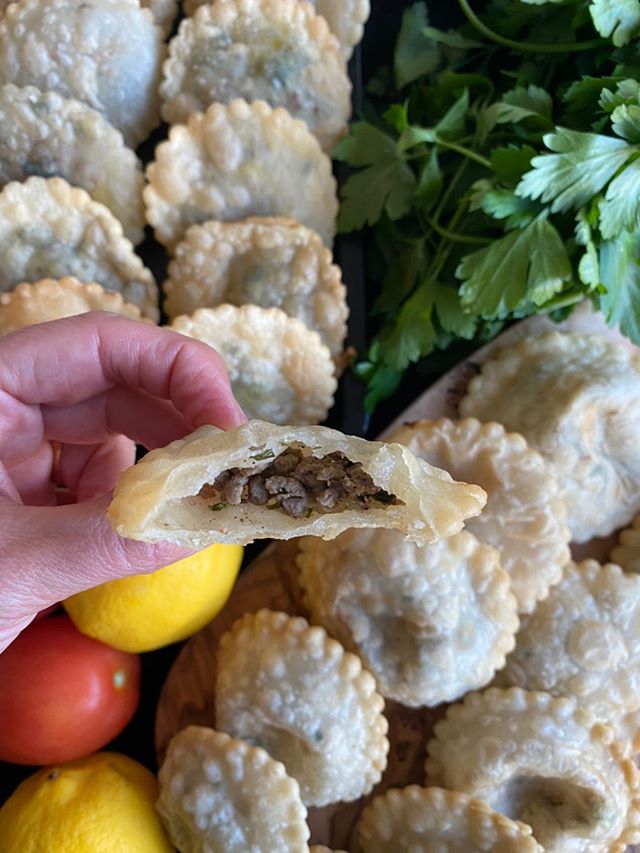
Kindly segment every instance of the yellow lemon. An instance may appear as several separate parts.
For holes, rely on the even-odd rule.
[[[73,596],[64,602],[64,606],[77,628],[83,633],[121,650],[139,653],[153,650],[184,639],[206,625],[223,607],[231,591],[242,561],[242,546],[215,544],[192,556],[150,574],[115,580]]]
[[[138,762],[118,753],[101,752],[87,758],[42,769],[24,781],[0,809],[0,853],[101,853],[171,853],[175,850],[169,843],[155,809],[158,791],[155,776]]]

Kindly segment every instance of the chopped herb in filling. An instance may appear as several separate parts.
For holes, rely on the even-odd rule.
[[[205,484],[199,494],[209,502],[210,509],[214,511],[244,503],[250,503],[272,509],[278,509],[295,518],[308,517],[314,511],[320,513],[356,508],[367,509],[373,506],[398,505],[402,503],[396,496],[380,489],[363,469],[361,464],[352,462],[340,452],[333,452],[321,458],[314,457],[308,448],[291,446],[277,456],[269,449],[250,457],[258,461],[270,460],[264,464],[250,468],[235,468],[221,473],[212,484]]]

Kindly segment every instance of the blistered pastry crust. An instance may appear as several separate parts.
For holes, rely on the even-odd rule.
[[[492,688],[482,693],[469,693],[462,703],[451,706],[445,719],[435,724],[434,739],[428,743],[427,782],[483,799],[494,810],[529,824],[538,842],[557,853],[623,853],[626,846],[640,840],[639,780],[637,767],[613,740],[612,729],[595,721],[591,713],[577,705],[575,699],[555,698],[546,693],[529,692],[516,688],[505,690]]]
[[[327,246],[333,239],[338,205],[330,161],[304,123],[294,119],[284,109],[272,109],[264,102],[247,103],[236,99],[227,105],[214,104],[206,112],[193,114],[185,125],[171,127],[168,140],[156,147],[155,160],[148,167],[146,173],[149,183],[143,193],[148,222],[153,226],[157,239],[171,250],[191,225],[212,219],[227,221],[244,219],[249,216],[288,216],[317,231]]]
[[[332,263],[332,256],[317,233],[292,220],[283,218],[257,217],[237,222],[210,221],[190,227],[176,249],[168,270],[168,278],[163,285],[166,296],[164,308],[170,318],[191,313],[200,307],[213,307],[224,302],[236,305],[251,303],[265,308],[278,307],[319,333],[335,359],[342,351],[347,329],[346,324],[348,313],[345,288],[339,267]]]
[[[624,573],[619,566],[609,564],[602,566],[593,559],[578,564],[570,563],[565,567],[561,582],[524,622],[518,634],[516,648],[507,661],[506,674],[512,684],[532,690],[544,690],[554,695],[576,697],[580,704],[590,708],[598,720],[614,722],[624,714],[640,709],[640,576]]]
[[[251,421],[226,433],[212,426],[203,426],[189,436],[148,454],[136,465],[121,474],[108,514],[114,528],[121,536],[148,541],[169,540],[199,548],[215,542],[245,544],[259,538],[289,539],[296,536],[314,535],[330,540],[349,527],[384,527],[402,530],[412,541],[427,542],[459,532],[466,518],[481,511],[486,495],[479,487],[453,482],[449,475],[416,458],[405,448],[398,444],[371,442],[320,426],[284,427],[257,421]],[[198,495],[203,485],[213,483],[221,472],[235,468],[258,468],[264,459],[279,455],[286,447],[297,443],[311,449],[317,458],[339,451],[353,462],[359,463],[378,488],[398,497],[402,504],[366,509],[346,509],[339,513],[314,514],[308,518],[292,518],[280,512],[245,503],[212,512],[207,501]]]
[[[233,306],[224,304],[214,308],[200,308],[191,316],[178,316],[171,325],[172,330],[205,342],[217,350],[225,362],[234,395],[249,419],[261,419],[272,423],[296,425],[321,423],[327,417],[337,385],[330,353],[318,334],[277,308],[264,308],[254,305]]]
[[[640,514],[633,519],[631,526],[623,530],[619,535],[617,547],[612,550],[610,557],[610,561],[621,566],[624,571],[634,573],[640,573]]]
[[[0,293],[0,334],[3,335],[34,324],[93,311],[106,311],[122,315],[137,320],[141,318],[139,307],[124,302],[121,293],[105,291],[100,285],[93,283],[85,284],[72,277],[67,277],[60,279],[45,279],[32,284],[26,283],[19,284],[12,292]]]
[[[542,853],[542,849],[531,835],[531,828],[525,824],[512,820],[494,811],[485,803],[461,793],[436,787],[424,788],[414,785],[399,789],[392,788],[374,799],[362,812],[356,831],[361,853],[435,853],[496,853]]]
[[[218,649],[215,709],[217,726],[233,735],[260,745],[283,764],[300,785],[302,799],[305,804],[318,806],[339,801],[351,801],[367,794],[380,779],[386,764],[389,745],[386,735],[388,724],[383,714],[384,700],[376,693],[374,678],[362,668],[359,658],[347,652],[320,627],[310,627],[305,619],[267,610],[242,616],[220,640]]]
[[[81,3],[70,0],[22,0],[10,5],[0,23],[0,80],[20,86],[33,85],[44,91],[54,91],[67,98],[76,98],[102,113],[112,125],[122,132],[128,144],[135,148],[159,122],[159,97],[157,91],[165,50],[160,29],[155,25],[151,12],[131,0],[85,0]]]
[[[538,338],[528,338],[501,352],[483,365],[481,373],[470,382],[467,395],[460,403],[461,415],[502,422],[506,428],[522,433],[529,444],[553,462],[568,511],[568,524],[575,542],[585,542],[595,536],[605,536],[629,522],[640,508],[640,444],[637,440],[636,425],[640,419],[640,354],[624,346],[596,336],[555,332]]]
[[[350,95],[351,87],[344,60],[324,18],[315,14],[312,6],[299,0],[217,0],[212,4],[201,5],[193,16],[182,21],[177,35],[170,43],[169,56],[164,65],[160,94],[163,101],[162,116],[169,123],[186,122],[191,113],[204,111],[214,102],[227,103],[238,97],[248,101],[262,100],[274,107],[283,107],[294,117],[303,120],[327,152],[345,134],[351,110]]]
[[[140,242],[144,235],[144,216],[142,200],[143,174],[140,162],[132,150],[126,147],[121,133],[111,126],[102,115],[79,101],[65,98],[53,92],[43,92],[31,86],[20,88],[10,85],[0,87],[0,187],[11,181],[22,181],[32,175],[59,176],[86,190],[94,200],[104,204],[122,224],[125,235],[135,244]]]
[[[304,592],[304,602],[313,620],[362,658],[364,665],[372,672],[383,696],[410,706],[433,706],[456,699],[487,684],[504,663],[506,655],[514,647],[517,628],[516,601],[511,592],[507,574],[501,569],[497,552],[465,531],[420,548],[395,530],[349,530],[328,544],[312,537],[301,540],[301,551],[297,560],[301,570],[299,579]]]
[[[481,540],[499,550],[503,568],[509,574],[520,612],[530,613],[538,601],[545,598],[551,586],[559,581],[562,567],[569,559],[569,531],[566,524],[566,509],[559,495],[560,489],[552,468],[538,453],[529,448],[522,436],[508,432],[498,423],[482,424],[474,418],[458,421],[445,419],[418,422],[400,427],[389,439],[407,445],[414,453],[432,464],[445,469],[455,478],[481,485],[488,493],[487,505],[480,516],[468,522],[467,529]]]
[[[276,850],[285,850],[289,853],[306,853],[309,831],[306,822],[307,811],[302,803],[298,784],[287,774],[283,765],[270,757],[265,751],[206,727],[189,726],[173,737],[159,772],[160,792],[157,807],[172,842],[183,853],[202,853],[207,850],[219,850],[225,853],[272,853]]]
[[[83,281],[100,283],[105,289],[120,292],[125,301],[139,306],[144,316],[157,320],[159,314],[157,287],[150,272],[134,252],[132,244],[123,235],[121,225],[104,205],[92,200],[85,190],[71,186],[61,178],[32,177],[23,183],[13,182],[6,185],[0,193],[0,291],[10,290],[19,283],[71,276]]]

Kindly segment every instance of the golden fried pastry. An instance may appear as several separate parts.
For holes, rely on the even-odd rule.
[[[506,675],[510,683],[531,690],[544,690],[554,695],[576,697],[581,706],[589,707],[599,721],[607,721],[618,731],[618,721],[626,714],[640,710],[640,576],[623,573],[619,566],[609,564],[602,566],[593,559],[578,564],[570,563],[564,569],[562,581],[523,623],[518,635],[516,648],[507,660]],[[634,751],[640,748],[640,739],[634,746]]]
[[[449,471],[455,478],[481,485],[488,494],[487,504],[480,516],[470,521],[466,527],[480,540],[496,548],[500,554],[502,566],[511,578],[512,590],[517,599],[519,612],[530,613],[538,600],[545,598],[551,585],[559,581],[562,567],[569,559],[568,543],[570,536],[566,523],[566,509],[559,495],[560,489],[552,468],[538,453],[530,449],[522,436],[508,432],[498,423],[483,423],[469,418],[458,421],[447,419],[419,422],[401,427],[389,438],[407,446],[416,454],[430,463]]]
[[[317,233],[290,219],[266,217],[256,217],[236,222],[210,221],[190,227],[177,247],[168,268],[168,277],[163,286],[166,296],[164,309],[171,319],[182,313],[189,314],[201,307],[214,307],[223,302],[238,306],[249,303],[266,308],[276,307],[318,332],[335,359],[341,354],[346,336],[348,311],[345,288],[339,267],[332,262],[332,256]]]
[[[631,526],[623,530],[619,535],[617,547],[611,551],[610,561],[619,565],[627,572],[640,573],[640,514],[633,519]]]
[[[351,85],[339,46],[323,17],[316,15],[311,5],[294,0],[216,0],[197,9],[193,16],[182,21],[177,36],[170,42],[169,57],[164,65],[160,93],[163,100],[162,116],[169,123],[186,122],[191,112],[204,112],[213,102],[228,103],[237,97],[250,101],[262,100],[274,107],[283,107],[294,117],[305,122],[325,150],[329,150],[346,132],[351,109]]]
[[[172,842],[183,853],[205,853],[210,850],[225,853],[272,853],[281,850],[290,853],[306,853],[309,831],[306,822],[307,811],[300,798],[300,790],[296,781],[288,776],[283,765],[269,756],[264,750],[205,727],[190,726],[178,732],[171,741],[159,772],[160,792],[157,807]]]
[[[277,308],[268,309],[253,305],[236,306],[227,304],[212,308],[200,308],[191,316],[178,316],[170,326],[174,331],[201,340],[217,350],[225,362],[234,395],[249,419],[258,419],[284,425],[318,424],[325,420],[332,405],[337,384],[330,352],[322,342],[318,334]]]
[[[22,283],[9,293],[0,293],[0,336],[34,324],[93,311],[107,311],[123,315],[133,319],[140,319],[140,311],[138,307],[124,302],[121,293],[106,291],[99,285],[94,283],[85,284],[72,277],[67,277],[60,279],[45,279],[35,283]]]
[[[383,527],[398,529],[417,542],[427,542],[459,531],[465,518],[481,511],[486,495],[479,487],[454,482],[449,475],[418,459],[401,445],[368,441],[319,426],[283,427],[259,421],[251,421],[226,432],[207,425],[166,447],[151,452],[120,476],[109,510],[110,521],[121,536],[148,541],[168,540],[197,547],[216,542],[245,544],[257,538],[287,539],[303,535],[315,535],[330,539],[349,527]]]
[[[605,536],[629,522],[640,509],[640,444],[637,440],[636,424],[640,416],[640,354],[627,347],[593,335],[554,332],[538,338],[527,338],[501,352],[483,365],[481,374],[470,382],[467,395],[460,403],[461,415],[502,422],[507,429],[522,433],[529,444],[553,463],[568,512],[568,524],[574,541],[582,543],[596,536]]]
[[[125,145],[122,135],[99,113],[80,101],[64,98],[53,92],[42,92],[31,85],[21,88],[11,85],[0,86],[0,187],[11,181],[22,181],[32,175],[63,177],[70,183],[86,190],[92,198],[108,207],[122,225],[125,234],[135,245],[144,237],[144,214],[142,200],[143,175],[141,164],[134,152]]]
[[[359,655],[374,677],[383,696],[410,706],[433,706],[453,700],[489,682],[515,644],[515,633],[519,624],[507,574],[501,569],[497,552],[465,531],[420,548],[396,531],[363,529],[347,531],[329,543],[312,537],[302,539],[298,563],[305,604],[313,619],[344,645]]]
[[[216,724],[224,731],[262,747],[275,759],[283,762],[289,774],[299,782],[303,803],[318,806],[333,802],[354,800],[368,793],[380,779],[386,764],[389,745],[386,735],[388,724],[382,713],[385,701],[375,691],[375,679],[364,670],[358,657],[347,652],[320,627],[310,627],[305,619],[267,610],[242,616],[219,641],[215,701]]]
[[[435,787],[427,788],[411,785],[401,789],[389,789],[370,803],[362,813],[356,830],[361,853],[543,853],[542,849],[531,835],[531,828],[525,824],[510,819],[494,811],[479,799],[472,799],[464,794]]]
[[[128,145],[136,147],[159,122],[159,103],[158,86],[165,53],[161,32],[149,10],[130,0],[85,0],[81,3],[70,0],[21,0],[10,5],[0,23],[0,81],[21,86],[34,85],[42,91],[53,91],[64,97],[78,99],[103,114],[114,127],[121,131]]]
[[[532,826],[534,836],[545,849],[560,853],[622,853],[626,846],[640,840],[640,793],[638,769],[613,740],[613,730],[595,721],[592,713],[578,706],[575,699],[555,698],[546,693],[529,692],[516,688],[505,690],[492,688],[482,693],[470,693],[464,701],[449,708],[446,718],[435,725],[435,738],[428,744],[427,783],[438,785],[484,800],[493,810]]]
[[[273,109],[263,102],[249,103],[235,99],[228,105],[214,104],[204,113],[191,114],[187,124],[171,127],[168,140],[156,147],[154,162],[147,167],[148,184],[143,193],[147,218],[160,242],[172,250],[190,225],[209,220],[240,220],[250,216],[288,216],[317,231],[328,246],[333,238],[338,205],[335,182],[330,161],[304,123],[294,119],[282,108]]]
[[[92,200],[83,189],[72,187],[62,178],[31,177],[23,183],[11,182],[0,192],[0,291],[9,291],[22,282],[36,282],[44,278],[61,278],[72,276],[81,281],[98,283],[107,290],[119,292],[125,301],[138,306],[145,317],[156,320],[159,314],[157,289],[153,276],[134,252],[132,244],[123,235],[121,225],[104,205]]]

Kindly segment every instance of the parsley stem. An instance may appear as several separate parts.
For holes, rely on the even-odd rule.
[[[607,44],[606,40],[599,38],[581,42],[567,43],[531,43],[509,39],[493,31],[480,20],[469,6],[468,0],[458,0],[460,8],[473,27],[488,38],[498,44],[524,53],[569,53],[590,50]]]
[[[438,137],[436,141],[440,146],[456,152],[469,159],[473,160],[488,169],[492,168],[491,161],[471,149],[465,147]]]
[[[462,233],[452,231],[442,226],[436,221],[430,218],[426,220],[430,226],[441,236],[453,242],[484,245],[493,242],[490,238],[461,234]]]

